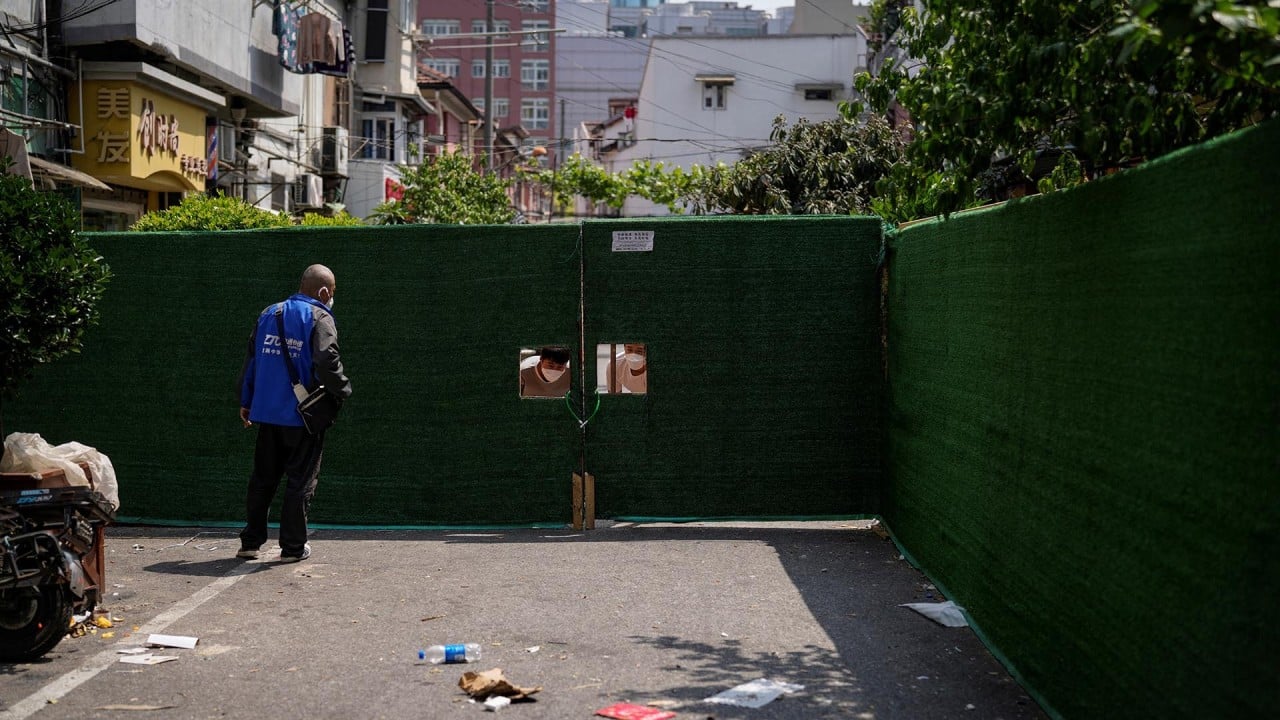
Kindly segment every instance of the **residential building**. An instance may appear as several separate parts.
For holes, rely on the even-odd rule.
[[[766,30],[765,34],[774,35],[787,34],[794,20],[795,14],[795,6],[786,6],[774,9],[771,16],[766,23]]]
[[[588,155],[586,140],[591,134],[583,124],[597,124],[622,115],[626,108],[636,103],[648,53],[648,40],[630,39],[611,34],[601,33],[593,36],[580,35],[560,37],[556,53],[556,96],[564,102],[564,142],[560,143],[558,161],[576,152]]]
[[[870,18],[870,4],[858,4],[848,0],[797,0],[794,9],[794,18],[790,25],[788,32],[792,34],[852,33],[863,28]]]
[[[643,35],[644,18],[651,13],[653,9],[665,4],[665,0],[609,0],[610,7],[609,12],[608,29],[628,38],[637,38]]]
[[[743,8],[736,2],[694,0],[686,3],[666,3],[656,8],[645,17],[643,34],[650,37],[666,35],[705,35],[756,36],[766,34],[769,17],[767,11],[753,9],[748,6]]]
[[[855,65],[867,52],[867,36],[861,32],[846,35],[793,35],[749,37],[653,37],[640,89],[633,129],[634,142],[620,142],[614,152],[602,153],[602,162],[609,171],[623,170],[640,158],[663,162],[666,167],[735,162],[748,154],[768,145],[774,117],[781,115],[789,125],[801,117],[817,122],[840,117],[838,103],[849,96]],[[665,215],[667,209],[633,197],[624,208],[624,216]]]
[[[125,229],[145,211],[165,209],[190,192],[220,192],[240,197],[261,208],[283,212],[326,211],[337,206],[364,217],[386,198],[386,189],[423,140],[426,117],[456,109],[450,102],[428,103],[417,86],[415,0],[218,0],[117,0],[80,5],[47,3],[61,11],[46,17],[42,1],[0,0],[0,22],[10,43],[0,45],[0,122],[18,127],[37,165],[50,162],[60,168],[45,174],[48,183],[78,187],[86,229]]]
[[[366,218],[379,205],[392,197],[392,190],[402,177],[400,166],[420,162],[425,135],[425,119],[438,111],[423,96],[418,86],[418,46],[413,37],[417,33],[415,0],[355,0],[353,23],[357,59],[350,99],[352,116],[349,178],[342,202],[352,214]]]
[[[434,112],[426,118],[424,152],[428,156],[444,152],[450,153],[461,152],[470,154],[474,152],[483,121],[484,115],[448,77],[427,67],[419,67],[418,86],[422,95],[433,108]]]
[[[73,198],[85,189],[108,190],[106,184],[67,166],[59,149],[67,145],[65,139],[74,128],[66,122],[66,86],[76,80],[76,74],[50,60],[45,40],[50,28],[43,4],[29,0],[0,0],[0,33],[5,38],[0,44],[0,163],[7,157],[14,162],[6,171],[32,179],[35,187],[42,189],[64,188]]]
[[[336,124],[340,118],[322,119],[325,95],[334,96],[337,77],[298,72],[298,58],[279,58],[280,41],[273,29],[312,14],[340,38],[350,7],[341,0],[314,0],[278,6],[251,0],[227,0],[217,5],[177,0],[116,0],[82,14],[64,4],[64,16],[55,19],[66,54],[75,58],[79,77],[68,92],[68,120],[79,128],[66,147],[73,166],[111,184],[112,191],[84,193],[85,226],[113,228],[129,225],[142,211],[163,209],[180,201],[185,193],[208,190],[231,193],[265,209],[287,212],[295,210],[299,182],[311,193],[300,198],[305,206],[320,207],[326,186],[311,152],[323,142],[323,124]],[[350,66],[335,48],[327,58],[301,58]],[[331,166],[330,193],[341,194],[341,175]]]
[[[602,36],[609,33],[609,16],[610,8],[608,0],[565,0],[557,4],[555,20],[556,27],[563,30],[562,38],[581,35]]]
[[[525,0],[518,3],[478,2],[474,0],[421,0],[417,6],[421,64],[447,77],[496,126],[495,138],[516,126],[528,132],[522,141],[528,146],[548,146],[556,136],[555,67],[557,33],[552,32],[556,8],[556,0]],[[487,5],[492,7],[496,36],[485,36]],[[486,107],[486,83],[492,81],[493,108]],[[486,45],[493,45],[494,66],[486,67]]]

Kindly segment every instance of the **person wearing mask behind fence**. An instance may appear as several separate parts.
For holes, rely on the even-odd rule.
[[[530,356],[521,361],[519,375],[519,396],[524,397],[549,397],[556,398],[563,397],[570,390],[570,379],[569,366],[571,357],[569,351],[562,347],[542,347],[538,353]]]
[[[621,351],[615,356],[615,368],[617,384],[617,392],[625,394],[645,394],[647,390],[647,361],[645,344],[623,344]]]
[[[344,371],[339,352],[337,330],[333,311],[336,280],[332,270],[318,263],[305,269],[297,293],[263,310],[254,327],[241,376],[241,421],[246,428],[256,425],[258,430],[246,502],[247,524],[240,534],[241,546],[235,557],[256,560],[268,534],[268,515],[282,475],[287,479],[280,515],[280,562],[296,562],[311,557],[307,526],[309,507],[317,486],[325,433],[309,434],[297,409],[298,401],[284,357],[291,358],[300,381],[311,390],[320,384],[340,402],[351,395],[351,384]],[[282,311],[286,338],[280,338],[278,311]]]

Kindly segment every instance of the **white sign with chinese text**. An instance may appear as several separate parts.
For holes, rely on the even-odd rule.
[[[612,252],[651,252],[653,247],[655,231],[613,231],[612,236]]]

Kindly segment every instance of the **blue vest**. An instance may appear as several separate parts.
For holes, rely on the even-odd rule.
[[[282,353],[286,345],[300,381],[310,388],[315,386],[312,365],[311,338],[315,320],[313,306],[328,311],[324,304],[303,294],[295,294],[283,302],[286,340],[280,338],[276,313],[279,303],[266,307],[258,318],[254,340],[254,351],[248,361],[241,390],[241,406],[250,408],[249,418],[252,422],[289,426],[303,426],[302,421],[296,410],[297,402]]]

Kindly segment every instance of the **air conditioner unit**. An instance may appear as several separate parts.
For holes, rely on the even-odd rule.
[[[321,147],[321,159],[320,166],[322,174],[348,177],[349,141],[349,133],[345,127],[335,126],[328,126],[323,128]]]
[[[306,208],[319,208],[323,206],[323,187],[321,177],[311,174],[299,174],[292,186],[292,204],[295,209]]]

